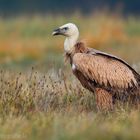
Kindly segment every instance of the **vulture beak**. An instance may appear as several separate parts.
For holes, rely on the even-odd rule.
[[[60,28],[56,29],[55,29],[52,34],[54,36],[58,35],[62,35],[64,33],[62,33]]]

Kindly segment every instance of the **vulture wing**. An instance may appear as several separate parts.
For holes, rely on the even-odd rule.
[[[87,79],[95,81],[99,86],[103,86],[107,88],[110,87],[117,91],[119,90],[123,90],[123,91],[131,88],[138,87],[138,82],[136,76],[138,76],[140,77],[138,73],[136,73],[136,71],[125,62],[122,60],[112,55],[111,55],[94,50],[91,50],[87,53],[76,53],[73,57],[73,63],[75,66],[76,70],[80,71]]]

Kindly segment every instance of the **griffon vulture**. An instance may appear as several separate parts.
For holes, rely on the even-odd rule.
[[[83,86],[84,87],[94,93],[95,93],[96,102],[98,110],[108,110],[113,109],[113,105],[116,101],[120,100],[122,102],[130,101],[134,104],[138,104],[140,100],[140,75],[127,63],[123,60],[113,55],[108,54],[91,48],[86,47],[84,43],[78,41],[79,35],[79,31],[76,25],[72,23],[69,23],[64,25],[53,31],[52,35],[62,35],[66,37],[64,44],[64,49],[66,58],[70,60],[69,61],[71,65],[73,73],[79,80]]]

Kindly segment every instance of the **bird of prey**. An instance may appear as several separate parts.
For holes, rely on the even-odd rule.
[[[65,41],[64,42],[64,49],[66,58],[68,59],[71,65],[73,73],[78,79],[82,85],[82,86],[95,94],[96,103],[98,111],[99,110],[112,110],[115,103],[115,102],[119,101],[124,102],[128,101],[132,103],[133,104],[139,104],[140,100],[140,76],[128,63],[121,59],[113,55],[102,52],[86,46],[83,42],[79,41],[78,40],[79,36],[79,32],[78,28],[75,24],[71,23],[68,23],[64,25],[53,31],[53,36],[60,35],[62,35],[66,37]]]

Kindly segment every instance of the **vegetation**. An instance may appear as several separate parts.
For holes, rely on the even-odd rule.
[[[140,26],[139,28],[140,21],[138,18],[130,17],[126,19],[122,18],[118,15],[98,14],[94,14],[91,16],[83,16],[77,13],[68,17],[59,15],[59,16],[46,15],[45,17],[38,16],[32,17],[23,17],[0,19],[0,63],[7,65],[16,64],[22,64],[28,66],[35,63],[41,63],[39,62],[45,63],[46,57],[50,57],[50,54],[62,54],[63,50],[63,41],[64,41],[62,37],[56,38],[51,36],[53,29],[54,29],[63,24],[69,22],[73,22],[77,24],[80,30],[80,38],[84,41],[90,46],[96,48],[107,51],[114,54],[119,56],[125,59],[131,63],[138,62],[140,58],[139,54],[140,48],[139,46],[140,42],[139,38],[140,34]],[[53,57],[57,62],[57,57]],[[62,60],[62,56],[60,59]]]
[[[125,107],[120,104],[116,106],[114,111],[105,113],[97,112],[94,95],[82,87],[76,78],[72,76],[71,69],[63,64],[63,38],[55,38],[51,36],[52,30],[58,26],[63,24],[71,20],[79,26],[81,34],[81,37],[89,46],[113,53],[125,59],[132,64],[140,72],[139,58],[140,44],[139,36],[140,38],[140,20],[132,17],[125,19],[117,16],[105,15],[101,14],[85,17],[79,14],[76,14],[69,17],[61,16],[50,16],[42,17],[38,16],[30,18],[26,17],[20,17],[16,18],[0,19],[0,63],[1,61],[0,81],[0,139],[6,139],[23,140],[27,139],[34,140],[42,139],[57,140],[73,139],[74,140],[89,140],[91,139],[100,140],[104,139],[109,140],[125,139],[129,140],[133,139],[138,140],[140,139],[139,128],[140,130],[140,114],[139,110],[133,109],[129,106],[126,105]]]
[[[124,107],[122,105],[116,106],[114,111],[106,113],[97,112],[95,105],[94,95],[90,93],[86,90],[82,88],[79,82],[72,77],[70,72],[64,72],[60,70],[56,72],[52,70],[45,73],[41,73],[33,68],[30,72],[20,73],[18,74],[14,72],[8,71],[1,71],[0,76],[0,84],[1,88],[0,97],[0,139],[33,139],[31,140],[40,139],[58,140],[69,139],[81,140],[96,139],[106,139],[110,140],[123,139],[132,139],[139,140],[140,136],[139,134],[140,124],[140,112],[137,110],[129,108],[128,106]]]

